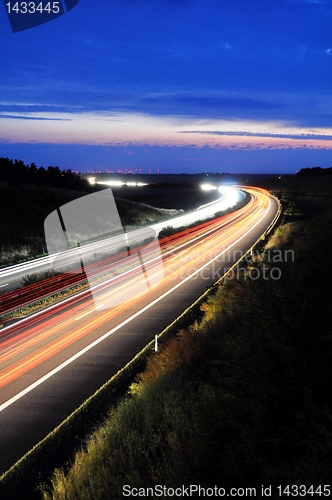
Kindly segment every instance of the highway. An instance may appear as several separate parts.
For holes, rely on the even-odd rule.
[[[119,274],[96,284],[94,289],[87,290],[4,328],[0,333],[0,473],[5,471],[18,459],[58,424],[127,362],[208,288],[219,279],[251,247],[270,225],[278,212],[278,204],[266,191],[256,188],[246,188],[252,196],[252,201],[242,209],[207,224],[200,224],[196,230],[182,232],[161,242],[160,256],[156,252],[156,247],[152,245],[145,254],[143,266],[131,264]],[[127,257],[134,260],[143,250],[143,246]],[[141,286],[144,278],[148,286]]]
[[[72,272],[75,267],[79,266],[80,260],[89,261],[96,253],[100,254],[111,249],[115,250],[123,244],[123,235],[116,236],[118,237],[107,238],[96,241],[80,246],[80,250],[78,253],[77,248],[71,248],[56,252],[56,248],[48,252],[50,255],[14,265],[0,270],[0,293],[6,293],[12,291],[20,287],[23,279],[28,275],[45,273],[59,270]],[[216,212],[224,210],[236,204],[241,198],[241,192],[237,190],[229,190],[221,193],[221,197],[213,202],[200,207],[196,211],[190,212],[168,220],[151,225],[150,229],[154,231],[158,234],[161,229],[170,226],[175,228],[191,224],[214,216]],[[50,224],[49,232],[53,234],[56,230],[56,223],[52,217],[48,217]],[[89,195],[81,198],[83,207],[87,211],[89,203],[91,195]],[[106,199],[111,205],[111,210],[116,213],[117,209],[111,194],[111,199]],[[101,196],[111,190],[106,190],[96,194]],[[132,230],[130,233],[134,237],[138,233]],[[91,226],[95,226],[93,218],[90,220]],[[101,207],[102,211],[106,207],[102,203]],[[95,213],[96,218],[101,214]],[[107,209],[110,208],[108,204]],[[120,225],[120,218],[118,222]]]

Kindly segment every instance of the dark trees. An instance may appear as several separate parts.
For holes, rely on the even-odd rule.
[[[91,186],[81,175],[73,173],[71,170],[67,170],[61,171],[58,166],[50,166],[46,169],[43,167],[38,168],[33,162],[30,166],[24,164],[24,162],[20,160],[11,160],[7,158],[0,158],[0,180],[16,186],[24,185],[28,184],[53,187],[63,189],[68,189],[80,191],[82,190],[91,191]]]

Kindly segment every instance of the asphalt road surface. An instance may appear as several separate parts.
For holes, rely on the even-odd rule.
[[[142,281],[142,268],[138,266],[117,277],[106,281],[98,289],[98,304],[104,303],[106,308],[96,309],[93,293],[87,291],[17,323],[1,331],[0,338],[0,473],[4,472],[52,430],[126,363],[218,279],[253,245],[271,223],[279,209],[277,203],[265,190],[251,189],[252,202],[240,210],[204,227],[193,236],[184,235],[175,243],[162,249],[162,267],[159,259],[151,252],[148,274],[144,274],[149,286],[140,288]]]

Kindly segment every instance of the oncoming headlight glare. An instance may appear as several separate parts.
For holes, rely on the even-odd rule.
[[[216,190],[217,188],[216,186],[209,184],[203,184],[201,185],[201,189],[202,189],[206,191]]]

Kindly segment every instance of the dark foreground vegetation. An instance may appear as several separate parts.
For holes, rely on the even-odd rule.
[[[92,192],[93,188],[89,182],[80,175],[69,170],[61,171],[59,167],[49,166],[46,170],[43,166],[38,168],[34,163],[27,165],[21,160],[12,160],[8,158],[0,158],[0,211],[1,215],[0,228],[0,265],[7,265],[40,255],[44,254],[46,250],[43,227],[44,220],[49,213],[58,207],[78,197]]]
[[[69,189],[29,184],[19,186],[4,182],[0,182],[0,265],[5,266],[46,254],[46,245],[44,231],[44,220],[53,210],[82,196],[88,195],[92,190],[77,191]],[[145,225],[169,216],[168,212],[148,205],[127,200],[117,199],[116,203],[122,223],[126,225]]]
[[[58,166],[38,167],[33,163],[27,166],[22,160],[13,160],[6,158],[0,158],[0,266],[6,266],[44,255],[46,251],[46,245],[44,233],[44,220],[55,209],[78,198],[89,194],[100,189],[97,185],[92,185],[81,175],[70,170],[60,170]],[[119,198],[116,203],[122,223],[126,225],[147,225],[159,220],[168,218],[176,215],[177,210],[171,211],[156,208],[146,204]]]
[[[7,158],[0,158],[0,268],[45,255],[47,251],[44,232],[44,222],[46,217],[57,208],[78,198],[99,190],[105,188],[98,185],[92,185],[79,174],[68,170],[60,170],[58,166],[38,167],[34,164],[26,165],[20,160],[11,160]],[[208,196],[198,185],[187,182],[176,185],[177,189],[171,184],[161,187],[150,186],[139,189],[127,188],[113,190],[116,203],[122,223],[126,226],[144,226],[176,216],[186,210],[196,210],[198,205],[207,203],[213,199],[211,192]],[[214,198],[221,197],[216,191]]]
[[[71,468],[64,472],[57,470],[53,479],[53,492],[44,493],[44,499],[121,499],[124,485],[135,487],[150,487],[159,484],[175,487],[194,484],[210,487],[256,487],[259,493],[262,485],[272,485],[272,498],[280,498],[275,487],[297,484],[316,487],[330,483],[332,466],[331,444],[332,440],[332,335],[330,307],[332,212],[310,222],[293,222],[279,227],[268,245],[270,262],[261,258],[251,264],[261,279],[228,279],[202,307],[203,318],[173,338],[155,355],[151,357],[146,369],[131,387],[130,394],[111,412],[105,425],[90,439],[84,452],[78,454]],[[280,279],[263,279],[263,266],[280,268]],[[285,249],[294,251],[293,258],[281,258]]]
[[[91,190],[91,184],[79,174],[71,171],[72,170],[62,170],[57,166],[50,166],[46,169],[43,167],[37,167],[34,163],[27,165],[21,160],[5,158],[1,157],[0,160],[0,177],[2,181],[14,186],[28,185],[45,186],[63,189],[67,189],[81,191],[87,191]]]
[[[332,167],[326,168],[322,168],[319,166],[315,166],[317,167],[309,168],[303,168],[299,171],[297,172],[296,176],[299,177],[314,177],[319,176],[332,175]]]

